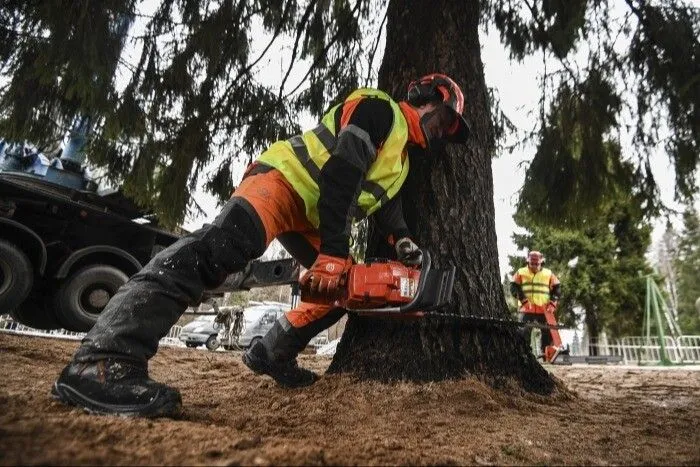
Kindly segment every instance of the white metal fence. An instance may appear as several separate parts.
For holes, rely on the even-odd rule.
[[[678,340],[680,346],[681,352],[681,357],[685,363],[692,362],[690,363],[700,364],[700,336],[681,336]]]
[[[601,355],[621,356],[625,365],[657,365],[663,363],[662,346],[668,361],[674,364],[700,364],[700,336],[682,336],[675,338],[666,336],[662,342],[658,337],[628,336],[613,340],[609,343],[597,344],[588,344],[585,353],[587,355],[594,353]]]
[[[43,330],[35,329],[14,321],[7,314],[0,316],[0,332],[24,335],[30,335],[44,337],[49,337],[72,340],[80,340],[86,335],[84,333],[68,331],[63,329],[49,330]],[[167,336],[161,339],[159,344],[167,346],[185,346],[179,339],[182,327],[176,325],[171,328]]]

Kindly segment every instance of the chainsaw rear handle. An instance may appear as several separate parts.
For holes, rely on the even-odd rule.
[[[375,308],[363,309],[348,309],[349,311],[366,312],[397,313],[404,313],[412,311],[418,308],[424,291],[429,272],[431,268],[431,257],[428,251],[424,250],[423,252],[420,270],[421,271],[415,294],[412,300],[404,305],[396,307]]]

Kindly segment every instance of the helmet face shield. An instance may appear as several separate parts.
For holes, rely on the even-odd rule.
[[[429,123],[430,115],[425,115],[421,122],[427,140],[443,139],[453,143],[465,143],[469,135],[469,127],[462,113],[464,109],[464,97],[460,88],[451,78],[443,74],[435,73],[423,77],[409,84],[407,100],[410,104],[418,106],[430,103],[438,104],[442,109],[437,109],[439,122]],[[425,133],[426,129],[430,133]]]
[[[421,125],[427,139],[433,140],[438,139],[447,138],[450,134],[455,132],[458,126],[457,116],[451,109],[444,104],[440,103],[432,110],[425,113],[421,118]]]

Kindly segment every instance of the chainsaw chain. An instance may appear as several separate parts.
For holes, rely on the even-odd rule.
[[[509,319],[498,318],[473,315],[464,315],[453,313],[442,313],[431,311],[422,313],[425,313],[421,316],[432,319],[440,319],[461,321],[468,322],[481,322],[488,323],[494,326],[519,326],[526,323],[522,323]]]
[[[454,313],[440,313],[432,311],[424,312],[423,317],[431,319],[440,319],[470,323],[478,325],[496,327],[500,326],[507,327],[514,327],[518,328],[523,327],[527,327],[545,329],[559,329],[559,326],[552,326],[545,324],[515,321],[516,320],[472,315],[462,315]]]

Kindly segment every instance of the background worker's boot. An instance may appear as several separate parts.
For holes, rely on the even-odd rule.
[[[147,417],[176,416],[181,410],[181,397],[179,391],[164,384],[158,383],[149,378],[146,367],[133,361],[112,359],[104,359],[91,362],[73,362],[65,368],[52,388],[52,397],[66,404],[79,407],[91,413]]]
[[[244,364],[257,374],[265,374],[272,377],[279,385],[289,388],[294,388],[312,385],[319,377],[313,372],[299,367],[296,360],[298,353],[305,348],[313,335],[306,337],[304,332],[292,327],[286,317],[281,317],[263,338],[245,352],[243,359]]]

